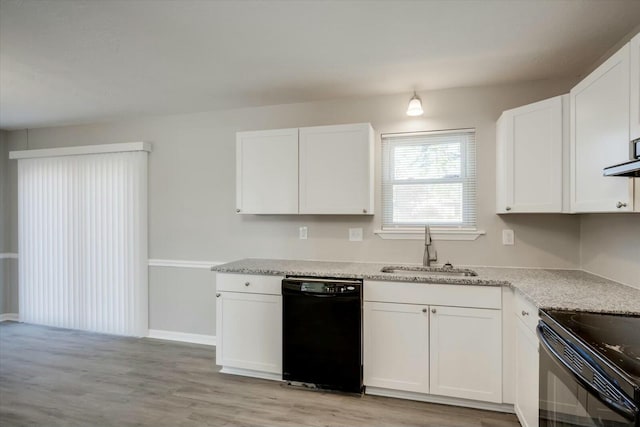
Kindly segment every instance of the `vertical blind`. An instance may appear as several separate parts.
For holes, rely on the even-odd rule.
[[[475,130],[456,130],[382,135],[382,225],[383,229],[407,229],[420,227],[427,224],[441,227],[471,229],[476,227],[476,183]]]
[[[124,335],[141,336],[146,335],[148,323],[147,250],[147,153],[142,151],[24,159],[18,162],[19,207],[19,313],[21,321],[46,325]]]

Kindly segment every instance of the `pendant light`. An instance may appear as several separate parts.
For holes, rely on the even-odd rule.
[[[408,106],[407,113],[405,113],[409,116],[419,116],[423,114],[424,112],[422,107],[422,103],[420,97],[419,98],[414,90],[414,94],[413,96],[410,100]]]

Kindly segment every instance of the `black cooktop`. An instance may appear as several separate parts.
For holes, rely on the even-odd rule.
[[[545,310],[545,312],[559,324],[581,340],[616,367],[630,377],[636,385],[640,385],[640,316],[633,316],[565,311]]]

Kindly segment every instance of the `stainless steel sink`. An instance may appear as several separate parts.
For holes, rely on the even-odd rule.
[[[381,270],[381,272],[386,273],[399,274],[417,276],[463,276],[477,276],[476,272],[469,269],[463,269],[444,267],[397,266],[384,266]]]

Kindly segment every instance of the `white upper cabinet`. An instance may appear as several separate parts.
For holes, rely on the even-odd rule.
[[[630,93],[631,97],[630,110],[630,131],[631,141],[640,138],[640,32],[630,41],[630,58],[631,62],[630,67]]]
[[[568,168],[568,95],[563,95],[503,112],[497,123],[497,213],[562,212],[568,210],[568,177],[566,172]]]
[[[633,210],[633,180],[628,178],[604,177],[602,172],[604,167],[627,161],[629,157],[630,125],[630,47],[628,43],[570,91],[570,154],[571,212],[617,212]]]
[[[298,128],[261,131],[241,132],[236,134],[236,212],[246,214],[296,214],[298,210]]]
[[[238,132],[236,138],[236,212],[243,214],[373,214],[374,131],[369,123],[246,132]]]
[[[373,214],[373,165],[374,133],[370,124],[357,124],[300,128],[299,141],[299,162],[300,166],[299,187],[299,214]]]

